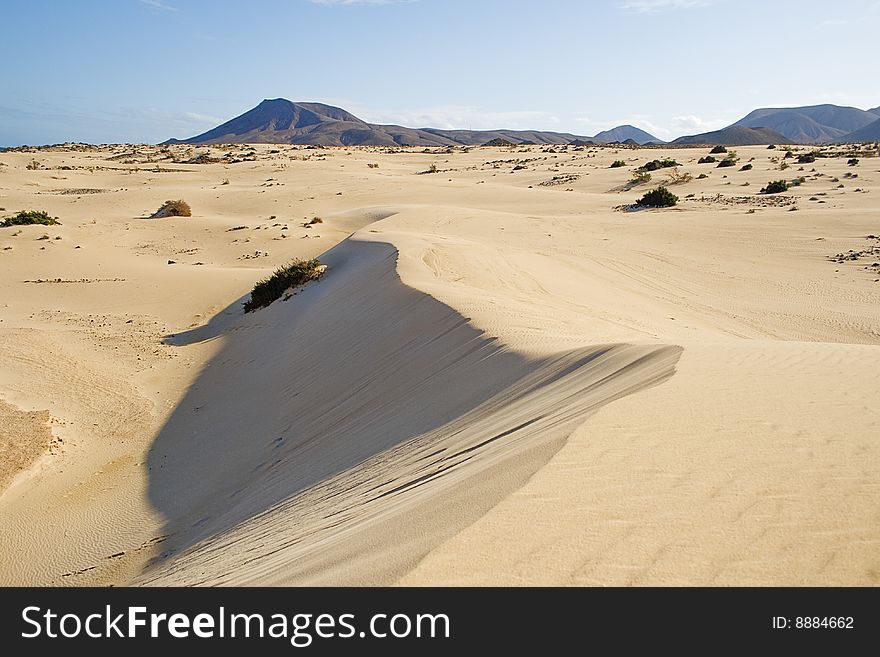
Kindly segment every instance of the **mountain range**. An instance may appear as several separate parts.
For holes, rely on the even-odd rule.
[[[373,145],[396,146],[446,146],[479,145],[496,140],[500,143],[568,144],[573,141],[584,143],[606,143],[631,140],[637,143],[663,143],[659,138],[632,126],[620,126],[592,137],[548,131],[520,130],[445,130],[433,128],[409,128],[397,125],[371,124],[342,109],[320,103],[294,102],[280,98],[263,100],[258,106],[206,132],[184,140],[169,139],[166,143],[210,144],[225,143],[282,143],[330,146]]]
[[[184,140],[170,139],[165,144],[283,143],[325,146],[356,146],[360,145],[437,147],[516,144],[604,144],[608,143],[663,144],[662,140],[634,126],[622,125],[591,137],[560,132],[529,130],[453,130],[430,128],[410,128],[401,126],[369,123],[343,109],[320,103],[294,102],[279,98],[264,100],[252,109],[206,132]],[[839,142],[872,141],[880,139],[880,107],[869,110],[826,104],[812,106],[756,109],[735,123],[721,130],[680,137],[671,143],[675,145],[706,144],[742,145],[775,143],[812,144]]]

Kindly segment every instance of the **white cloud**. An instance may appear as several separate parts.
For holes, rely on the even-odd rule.
[[[720,129],[731,123],[723,119],[706,119],[693,115],[680,116],[672,117],[672,130],[679,133],[699,133],[712,131]]]
[[[213,125],[223,124],[224,120],[213,116],[192,112],[183,112],[183,117],[197,123],[201,123]]]
[[[689,9],[708,6],[716,0],[625,0],[619,4],[623,10],[632,13],[655,13],[663,11],[672,10]]]
[[[139,0],[140,3],[148,6],[152,8],[167,11],[177,11],[177,8],[169,5],[165,3],[161,0]]]
[[[356,115],[371,123],[389,124],[398,124],[406,127],[423,128],[488,130],[495,129],[549,130],[558,129],[559,118],[550,112],[542,111],[517,110],[496,112],[486,111],[470,106],[441,106],[399,111],[352,107],[351,111]]]

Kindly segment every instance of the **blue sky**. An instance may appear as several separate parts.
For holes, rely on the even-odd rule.
[[[2,0],[3,37],[0,56],[0,146],[69,141],[158,141],[195,135],[272,97],[324,102],[341,106],[369,121],[442,128],[532,128],[588,134],[629,122],[666,139],[728,125],[755,107],[829,102],[866,108],[880,105],[877,64],[880,59],[880,0],[564,0],[252,0],[248,2],[217,0]]]

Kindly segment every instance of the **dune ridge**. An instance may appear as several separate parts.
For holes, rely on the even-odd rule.
[[[293,303],[270,309],[262,324],[218,355],[219,368],[237,370],[236,378],[208,370],[202,377],[226,382],[223,389],[204,393],[225,416],[202,415],[201,427],[177,426],[173,417],[155,443],[151,457],[151,494],[154,506],[173,515],[164,554],[137,582],[155,584],[385,584],[393,582],[432,548],[474,520],[523,483],[557,451],[571,431],[601,405],[671,377],[680,350],[676,347],[616,344],[589,346],[540,358],[524,358],[475,328],[451,308],[401,283],[396,272],[397,251],[389,244],[365,236],[349,239],[324,256],[330,268],[322,284],[307,287]],[[271,363],[238,352],[254,353],[280,332],[297,336],[297,341],[273,354]],[[257,428],[246,412],[251,394],[278,414]],[[181,473],[194,469],[209,473],[196,495]],[[239,440],[245,429],[234,424],[237,415],[262,442]],[[176,437],[191,436],[184,447]]]

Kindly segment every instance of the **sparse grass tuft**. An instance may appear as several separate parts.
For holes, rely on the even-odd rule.
[[[43,211],[30,210],[28,211],[19,211],[16,215],[7,218],[0,223],[0,227],[8,227],[24,225],[60,225],[58,218],[49,216],[47,212]]]
[[[379,164],[377,163],[368,163],[367,166],[371,169],[375,169],[379,168]]]
[[[626,164],[624,160],[614,160],[616,161],[612,162],[609,168],[618,168],[626,166]]]
[[[309,281],[321,278],[326,268],[316,257],[310,260],[296,260],[287,266],[279,268],[269,277],[258,282],[251,291],[251,298],[244,305],[244,311],[247,313],[260,308],[266,307],[283,295],[289,288],[303,284]]]
[[[666,187],[661,186],[656,189],[646,193],[643,197],[636,201],[637,205],[648,207],[670,207],[676,205],[679,199],[676,195],[669,191]]]

